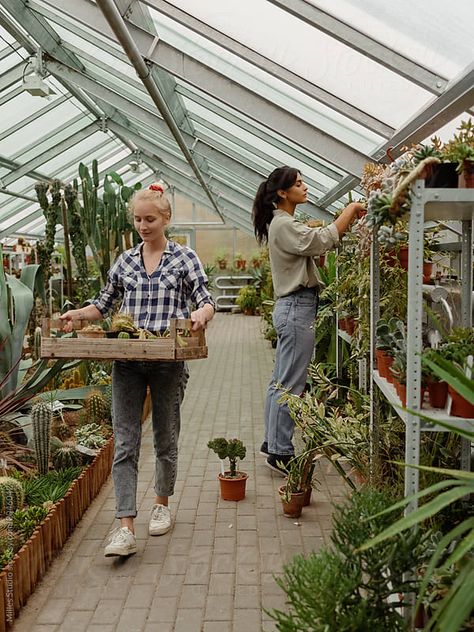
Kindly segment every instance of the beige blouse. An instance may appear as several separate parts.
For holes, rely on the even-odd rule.
[[[339,234],[336,226],[332,224],[323,228],[310,228],[297,220],[291,215],[277,208],[274,212],[274,217],[269,227],[268,241],[270,261],[275,295],[278,298],[289,294],[301,288],[324,287],[324,286],[312,257],[321,255],[337,246],[339,242]]]

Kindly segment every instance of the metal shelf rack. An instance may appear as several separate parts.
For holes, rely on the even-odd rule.
[[[412,187],[412,203],[409,221],[408,305],[407,322],[407,410],[403,410],[393,387],[374,370],[375,336],[376,324],[380,317],[379,306],[380,286],[378,244],[375,234],[372,246],[371,269],[371,347],[370,356],[371,378],[370,382],[371,404],[371,434],[373,438],[372,455],[376,449],[377,424],[375,404],[374,386],[378,387],[406,424],[405,463],[418,466],[420,454],[420,433],[426,431],[444,431],[441,427],[422,422],[416,413],[420,407],[422,332],[422,296],[423,234],[425,221],[460,221],[462,226],[461,249],[462,286],[461,293],[461,322],[463,327],[472,327],[472,224],[474,217],[474,189],[426,189],[424,180],[417,180]],[[423,409],[422,413],[464,428],[474,429],[474,419],[460,419],[432,409]],[[416,493],[419,488],[418,469],[408,466],[405,476],[405,497]],[[461,462],[461,468],[470,470],[470,442],[463,439]],[[416,502],[412,502],[406,511],[413,511],[416,507]]]

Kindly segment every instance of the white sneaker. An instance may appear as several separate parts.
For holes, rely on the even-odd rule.
[[[169,508],[167,506],[160,504],[155,504],[152,508],[150,513],[149,530],[149,535],[155,536],[167,533],[171,527],[171,516]]]
[[[109,539],[104,551],[104,555],[107,557],[112,556],[127,556],[137,552],[136,540],[135,536],[128,527],[118,527],[109,533]]]

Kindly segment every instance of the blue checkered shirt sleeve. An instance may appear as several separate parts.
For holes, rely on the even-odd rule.
[[[115,260],[108,273],[107,280],[97,299],[92,302],[102,314],[104,318],[110,314],[119,300],[123,298],[124,290],[122,281],[123,275],[121,274],[122,266],[122,255]]]

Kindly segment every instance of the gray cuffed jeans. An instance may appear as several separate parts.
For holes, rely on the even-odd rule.
[[[307,377],[307,370],[313,355],[315,335],[314,330],[314,323],[318,307],[318,293],[316,289],[305,288],[287,296],[277,299],[273,313],[273,322],[278,336],[274,369],[267,392],[265,407],[265,440],[268,444],[269,453],[279,455],[294,455],[294,447],[292,443],[294,424],[289,412],[288,405],[279,401],[285,390],[298,395],[304,391]]]
[[[116,361],[113,366],[112,375],[113,409],[113,425],[115,444],[114,460],[112,470],[116,499],[116,518],[137,516],[136,500],[138,467],[141,439],[141,420],[143,405],[146,395],[146,387],[150,387],[152,403],[152,417],[155,458],[155,493],[160,496],[171,496],[174,492],[177,470],[178,439],[180,428],[180,405],[183,398],[188,375],[184,362],[168,362]]]

